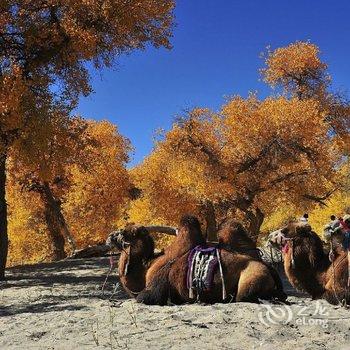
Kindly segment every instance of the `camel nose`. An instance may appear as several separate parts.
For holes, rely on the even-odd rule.
[[[120,241],[120,237],[118,236],[122,235],[119,233],[121,232],[115,231],[111,233],[110,233],[107,238],[106,241],[106,245],[112,248]]]
[[[124,240],[124,235],[121,233],[119,233],[116,237],[116,242],[121,245],[123,244]]]
[[[114,247],[113,246],[113,237],[114,233],[113,232],[109,234],[106,240],[105,244],[110,248]]]

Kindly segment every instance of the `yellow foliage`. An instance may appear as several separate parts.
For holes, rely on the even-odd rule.
[[[283,207],[287,203],[296,205],[300,210],[312,204],[303,196],[324,193],[330,189],[335,178],[335,166],[341,158],[341,154],[328,134],[329,126],[325,120],[325,114],[315,99],[302,100],[295,98],[271,97],[261,102],[253,95],[246,99],[234,97],[224,105],[220,114],[213,113],[206,109],[195,109],[189,113],[188,118],[176,122],[163,140],[157,143],[154,152],[139,166],[133,172],[135,182],[143,191],[143,204],[148,203],[141,212],[132,207],[129,211],[131,218],[143,219],[148,222],[160,221],[170,224],[176,223],[182,214],[189,212],[199,215],[203,220],[207,220],[206,205],[209,201],[215,206],[218,219],[230,215],[240,216],[242,211],[248,217],[254,207],[258,207],[265,215],[269,215],[279,207]]]
[[[70,190],[65,194],[63,208],[68,224],[79,245],[83,247],[89,244],[98,243],[105,240],[108,234],[112,231],[116,224],[117,220],[124,216],[124,210],[129,199],[129,192],[131,185],[125,165],[128,160],[128,153],[130,149],[129,141],[119,134],[116,126],[106,121],[96,122],[90,121],[86,132],[89,138],[92,138],[96,143],[86,147],[85,153],[89,161],[86,165],[85,169],[75,164],[69,166]]]
[[[268,51],[265,58],[266,68],[261,69],[261,72],[265,81],[272,86],[280,85],[288,91],[290,89],[295,92],[300,96],[308,93],[308,90],[314,88],[313,83],[319,84],[320,82],[322,88],[330,82],[330,76],[325,73],[327,66],[319,57],[320,51],[317,46],[308,42],[302,42],[298,41],[285,47],[279,48],[273,51]]]
[[[11,266],[39,262],[47,260],[50,255],[51,248],[51,243],[47,236],[46,227],[43,221],[42,214],[42,204],[39,196],[32,193],[23,192],[17,184],[10,178],[8,186],[8,191],[7,195],[9,214],[8,231],[9,229],[9,256],[8,265]]]
[[[60,197],[67,225],[76,240],[79,247],[102,242],[114,227],[117,220],[123,217],[125,208],[129,199],[130,180],[125,165],[128,160],[128,153],[130,149],[129,141],[120,135],[114,125],[108,122],[94,122],[90,121],[83,133],[72,134],[79,137],[79,148],[75,147],[71,140],[67,137],[60,140],[60,133],[56,134],[57,147],[47,150],[48,154],[46,158],[35,159],[30,166],[24,167],[27,163],[27,158],[24,163],[14,151],[9,163],[9,168],[12,174],[8,183],[10,253],[9,258],[9,264],[31,263],[50,259],[52,244],[44,216],[46,202],[41,187],[45,181],[51,180],[50,186],[56,197]],[[36,165],[51,165],[47,168],[49,172],[36,171]],[[65,186],[56,185],[54,179],[59,177]],[[32,173],[29,184],[25,176]],[[35,150],[28,150],[29,154]],[[73,123],[79,121],[73,119]],[[35,173],[35,183],[33,176]]]

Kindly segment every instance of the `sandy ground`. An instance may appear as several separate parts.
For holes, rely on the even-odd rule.
[[[235,303],[229,304],[168,306],[163,307],[138,304],[127,298],[121,290],[109,300],[117,278],[115,274],[109,279],[105,295],[102,295],[100,288],[108,269],[108,260],[104,258],[96,259],[69,261],[8,269],[9,281],[0,285],[0,349],[248,349],[350,349],[350,310],[334,307],[323,301],[313,301],[286,286],[291,306],[264,304]]]

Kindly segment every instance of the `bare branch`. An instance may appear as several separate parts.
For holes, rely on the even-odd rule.
[[[309,200],[314,201],[318,203],[323,206],[327,206],[326,202],[324,201],[326,200],[338,189],[336,188],[327,192],[325,195],[321,196],[317,196],[308,194],[304,194],[303,197],[304,198]]]
[[[263,148],[257,156],[253,158],[253,157],[248,156],[248,159],[246,160],[239,166],[237,174],[238,173],[239,174],[244,172],[248,170],[254,166],[266,156],[272,147],[273,145],[277,143],[277,140],[275,139]]]

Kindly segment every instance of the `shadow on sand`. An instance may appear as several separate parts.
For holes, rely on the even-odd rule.
[[[7,281],[0,283],[0,291],[4,292],[2,297],[0,293],[0,316],[9,316],[22,313],[42,313],[55,311],[72,310],[77,310],[88,308],[90,303],[99,300],[109,300],[113,297],[112,301],[120,302],[128,298],[128,297],[119,284],[119,280],[115,269],[110,276],[103,292],[101,289],[109,269],[109,258],[92,258],[88,259],[65,260],[57,262],[22,266],[7,269]],[[285,292],[290,296],[301,298],[307,296],[296,291],[289,283],[284,273],[282,266],[276,266],[283,282]]]
[[[115,290],[115,286],[119,281],[115,269],[110,276],[103,292],[101,288],[106,278],[109,267],[109,258],[93,258],[91,259],[66,260],[57,262],[15,267],[7,269],[7,280],[0,283],[0,293],[2,290],[3,295],[0,294],[0,316],[9,316],[21,313],[39,313],[68,310],[78,310],[87,308],[90,302],[101,300],[109,300]],[[113,295],[113,299],[120,301],[127,299],[127,295],[118,287],[117,292]]]

